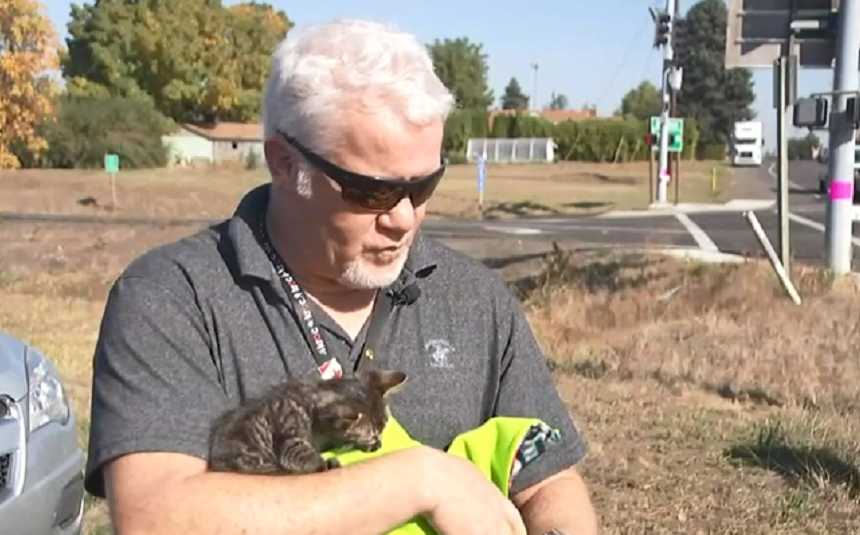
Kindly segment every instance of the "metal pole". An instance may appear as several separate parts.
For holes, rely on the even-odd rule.
[[[649,144],[647,147],[648,153],[649,184],[648,191],[648,202],[649,204],[653,203],[655,198],[654,181],[654,154],[653,145]]]
[[[847,95],[840,94],[834,96],[830,121],[829,140],[830,153],[827,216],[826,249],[828,265],[835,274],[845,274],[851,271],[853,204],[854,178],[853,174],[855,143],[854,132],[845,115]],[[833,89],[837,91],[858,91],[858,49],[860,49],[860,0],[842,0],[840,7]]]
[[[775,251],[771,245],[754,212],[750,211],[743,214],[750,224],[755,234],[766,253],[772,266],[787,292],[796,305],[801,305],[801,299],[790,279],[786,271],[780,263]]]
[[[676,0],[667,0],[666,13],[672,15],[671,27],[667,35],[667,42],[663,45],[664,59],[662,67],[662,104],[659,158],[657,204],[667,204],[667,191],[670,178],[668,167],[668,128],[670,105],[670,100],[669,96],[670,88],[668,76],[674,57],[674,53],[672,45],[672,30],[675,24]]]
[[[679,193],[680,183],[679,179],[680,171],[680,153],[675,153],[673,158],[674,160],[674,169],[673,178],[672,178],[675,183],[674,202],[677,205],[679,202]]]
[[[779,227],[778,238],[781,263],[786,273],[790,275],[790,249],[789,216],[788,144],[786,126],[786,110],[788,106],[787,98],[788,58],[781,55],[777,61],[777,67],[776,71],[778,88],[777,115],[777,146],[779,163],[778,168],[778,211]]]
[[[675,153],[674,155],[670,155],[670,175],[671,179],[674,183],[674,203],[677,205],[679,201],[679,191],[678,168],[678,164],[677,164],[680,153]],[[677,92],[673,90],[671,91],[670,108],[670,117],[675,117],[677,106]]]

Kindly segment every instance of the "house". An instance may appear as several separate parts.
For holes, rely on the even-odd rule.
[[[213,124],[198,124],[182,123],[174,133],[161,137],[168,149],[168,165],[189,165],[197,163],[221,164],[228,162],[246,163],[253,152],[261,163],[263,155],[262,125],[258,123],[217,122]]]

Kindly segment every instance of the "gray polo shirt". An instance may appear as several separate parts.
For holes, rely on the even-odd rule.
[[[114,284],[108,299],[95,352],[91,422],[86,487],[90,493],[104,497],[102,467],[107,461],[131,452],[166,451],[207,458],[210,425],[218,415],[291,376],[314,377],[320,364],[298,325],[293,304],[253,232],[267,205],[269,186],[261,186],[245,196],[232,219],[174,243],[160,247],[135,260]],[[444,449],[456,435],[478,426],[492,416],[535,416],[560,429],[564,440],[518,474],[511,489],[514,493],[576,463],[584,455],[585,447],[555,389],[544,360],[519,305],[502,280],[483,265],[419,234],[400,277],[386,292],[386,296],[403,297],[405,288],[420,288],[418,299],[395,299],[376,347],[373,365],[407,372],[409,381],[390,399],[392,413],[417,441]],[[354,341],[326,313],[311,303],[313,313],[329,351],[350,374],[360,362],[367,326]]]

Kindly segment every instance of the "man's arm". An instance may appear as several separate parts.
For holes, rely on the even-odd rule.
[[[113,524],[118,535],[153,535],[211,533],[226,535],[254,533],[299,535],[312,533],[316,535],[337,534],[378,535],[423,513],[442,534],[461,535],[491,533],[503,535],[525,535],[525,529],[515,508],[468,463],[430,448],[418,447],[326,472],[297,476],[265,476],[207,472],[205,461],[187,455],[171,453],[138,453],[125,455],[107,463],[105,470],[106,487]]]
[[[520,492],[513,497],[513,501],[518,507],[530,535],[540,535],[556,528],[565,535],[596,535],[598,531],[596,514],[592,506],[586,484],[575,468],[572,467],[556,474]]]

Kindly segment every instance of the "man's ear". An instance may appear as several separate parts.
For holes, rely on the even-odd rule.
[[[294,164],[293,155],[289,147],[278,138],[275,137],[267,139],[264,143],[264,151],[266,162],[271,174],[273,182],[280,184],[286,179],[291,176],[291,171]]]

